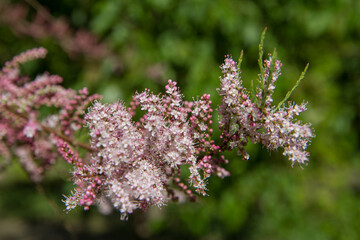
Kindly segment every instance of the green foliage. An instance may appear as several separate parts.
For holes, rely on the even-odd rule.
[[[309,64],[307,64],[304,70],[301,74],[299,78],[293,87],[286,95],[282,101],[281,99],[281,101],[278,105],[274,110],[275,111],[280,107],[289,99],[291,95],[299,85],[300,83],[304,78],[309,66]]]
[[[305,169],[291,168],[280,153],[269,153],[252,145],[248,146],[252,158],[247,162],[243,162],[233,153],[228,155],[231,177],[223,180],[211,179],[209,197],[200,198],[198,203],[173,204],[158,211],[151,209],[148,214],[136,214],[126,223],[120,222],[117,212],[105,217],[93,210],[89,213],[78,212],[66,217],[82,232],[99,239],[107,235],[149,238],[178,239],[353,239],[360,238],[358,224],[360,220],[360,154],[359,150],[360,120],[360,31],[360,4],[359,0],[299,1],[240,0],[213,1],[199,0],[112,0],[56,1],[44,0],[40,3],[49,9],[54,17],[65,16],[70,22],[70,27],[88,29],[111,49],[113,56],[96,61],[87,57],[74,58],[68,55],[53,38],[37,39],[12,33],[12,28],[0,21],[0,62],[2,63],[23,50],[41,45],[50,51],[43,65],[37,63],[26,67],[30,75],[46,70],[64,77],[64,84],[68,87],[80,88],[86,86],[93,92],[104,94],[105,101],[114,101],[119,98],[129,101],[134,92],[149,88],[154,91],[162,91],[168,77],[178,82],[186,99],[209,92],[215,105],[220,102],[215,90],[219,85],[220,66],[225,54],[242,55],[243,48],[245,57],[241,64],[243,79],[257,79],[258,65],[258,45],[261,38],[260,57],[275,47],[279,58],[283,63],[283,74],[278,78],[275,100],[280,105],[289,100],[300,101],[307,100],[309,110],[302,116],[304,121],[312,122],[317,136],[309,150],[311,154],[310,163]],[[1,175],[0,195],[0,215],[6,218],[43,219],[54,221],[55,215],[47,208],[21,172],[15,168]],[[44,187],[50,191],[54,186],[58,188],[51,196],[62,209],[61,194],[65,186],[64,177],[69,170],[55,167],[47,178],[49,184]],[[307,69],[308,61],[311,65],[304,81],[299,85]],[[267,28],[265,45],[261,32]],[[292,80],[300,76],[294,87]],[[249,87],[252,82],[244,82]]]

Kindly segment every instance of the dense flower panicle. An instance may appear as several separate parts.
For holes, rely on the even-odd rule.
[[[289,105],[289,107],[280,109],[278,111],[268,115],[265,119],[265,129],[267,130],[267,134],[264,134],[262,137],[263,144],[270,149],[276,149],[279,147],[284,147],[284,155],[288,156],[289,160],[292,161],[292,165],[297,162],[300,164],[305,164],[308,160],[308,152],[305,151],[308,143],[313,136],[312,130],[310,128],[310,124],[301,124],[301,122],[293,122],[295,117],[307,109],[304,103],[300,105]]]
[[[275,87],[275,83],[280,75],[281,65],[281,61],[274,59],[270,54],[269,59],[265,60],[263,66],[264,72],[259,75],[260,86],[257,87],[256,95],[251,99],[245,88],[242,85],[242,81],[240,77],[240,71],[237,67],[236,63],[231,57],[225,58],[225,63],[221,66],[224,76],[220,78],[221,84],[221,88],[217,90],[223,98],[219,110],[221,117],[219,124],[222,133],[221,137],[230,150],[236,146],[245,159],[249,157],[244,148],[249,138],[254,143],[260,142],[269,149],[274,150],[280,148],[284,148],[284,155],[287,155],[293,166],[296,162],[302,165],[308,161],[308,152],[305,151],[310,140],[314,136],[309,124],[303,124],[299,121],[295,122],[295,117],[306,110],[306,104],[291,104],[287,107],[281,107],[278,109],[270,104],[273,102],[272,97]]]
[[[46,73],[38,76],[32,81],[27,77],[21,76],[19,68],[21,64],[28,61],[45,57],[47,50],[43,48],[36,48],[27,51],[13,58],[11,61],[7,62],[0,72],[0,152],[10,159],[13,154],[18,157],[24,169],[29,175],[33,181],[40,181],[42,175],[49,166],[53,164],[59,155],[54,151],[55,145],[54,134],[66,138],[69,142],[73,137],[74,133],[81,128],[84,123],[83,117],[87,105],[96,98],[100,98],[96,95],[88,96],[87,88],[77,91],[70,89],[66,89],[59,85],[62,81],[61,77]],[[55,108],[58,109],[45,117],[41,115],[39,109],[45,106]]]
[[[221,131],[221,135],[220,137],[230,150],[237,147],[240,155],[242,155],[244,159],[248,159],[249,157],[244,148],[247,144],[249,138],[254,142],[260,141],[256,133],[259,126],[254,123],[258,120],[258,116],[262,113],[254,106],[254,104],[250,98],[248,92],[243,88],[240,73],[241,73],[236,64],[237,64],[231,57],[227,57],[224,63],[221,67],[224,76],[220,78],[220,87],[218,90],[220,96],[222,96],[222,101],[219,107],[219,111],[221,118],[219,121],[219,127]]]
[[[89,168],[96,169],[91,178],[98,178],[102,182],[96,196],[98,200],[104,195],[109,198],[115,207],[124,215],[131,213],[138,208],[144,209],[148,206],[163,206],[170,198],[171,186],[176,176],[180,174],[182,166],[189,166],[190,174],[188,178],[189,183],[201,194],[205,194],[206,184],[204,180],[205,172],[202,177],[200,171],[205,168],[198,163],[196,155],[197,150],[194,144],[192,129],[188,120],[189,109],[184,106],[181,95],[174,81],[169,80],[168,84],[165,88],[167,96],[155,95],[146,90],[134,96],[134,101],[145,113],[137,123],[133,122],[131,112],[120,102],[112,104],[103,104],[96,102],[85,117],[86,124],[90,131],[91,145],[95,151],[92,156],[92,163]],[[70,196],[66,201],[68,206],[82,205],[79,200],[83,198],[80,193],[86,193],[85,189],[77,188],[74,196]],[[193,196],[192,191],[181,182],[177,181],[178,185],[185,191],[188,196]]]

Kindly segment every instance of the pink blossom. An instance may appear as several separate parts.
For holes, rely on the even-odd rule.
[[[35,121],[30,120],[24,127],[23,132],[24,135],[28,138],[33,138],[35,135],[35,133],[38,128],[38,127]]]
[[[120,212],[123,220],[137,209],[145,210],[151,206],[161,207],[171,200],[181,199],[185,196],[193,202],[196,198],[196,193],[206,196],[207,180],[213,175],[223,178],[231,174],[222,166],[230,161],[224,158],[223,152],[235,150],[246,160],[250,158],[245,148],[248,142],[259,143],[271,150],[283,149],[283,155],[287,156],[292,166],[297,163],[301,166],[308,162],[309,154],[306,149],[314,135],[309,123],[304,124],[295,118],[306,109],[306,103],[298,104],[290,103],[274,106],[272,96],[275,89],[275,84],[281,74],[281,62],[270,55],[264,62],[259,75],[258,84],[251,92],[243,86],[240,70],[234,60],[228,56],[221,67],[223,75],[220,79],[220,87],[217,91],[221,97],[221,103],[218,109],[220,117],[218,122],[220,131],[220,139],[213,139],[213,112],[211,97],[208,93],[189,101],[185,101],[176,82],[169,80],[165,88],[165,94],[155,94],[147,89],[134,95],[129,107],[120,101],[109,104],[100,103],[98,95],[89,95],[87,88],[76,91],[72,89],[66,89],[59,85],[62,81],[61,77],[47,73],[37,76],[33,81],[20,75],[19,64],[34,59],[45,57],[46,49],[38,48],[26,52],[15,57],[5,65],[0,72],[0,153],[9,161],[14,154],[23,168],[28,174],[31,181],[40,182],[44,173],[60,155],[67,163],[73,165],[72,178],[75,188],[64,201],[67,211],[79,206],[87,210],[104,199]],[[89,138],[89,145],[75,139],[82,127],[88,128]],[[39,109],[43,107],[51,107],[58,110],[46,116],[41,116]],[[86,154],[80,155],[77,148],[88,150]]]
[[[240,155],[244,156],[244,159],[249,159],[245,149],[248,139],[255,143],[260,142],[269,149],[274,150],[280,148],[284,148],[284,155],[288,156],[293,166],[296,162],[301,165],[305,164],[308,160],[309,153],[305,151],[310,140],[314,135],[309,124],[302,124],[294,118],[307,109],[305,103],[299,105],[289,103],[288,107],[282,106],[278,109],[270,104],[273,102],[272,97],[275,87],[275,83],[280,75],[281,65],[281,61],[273,59],[270,54],[269,59],[264,61],[264,71],[263,75],[259,75],[260,83],[257,89],[256,95],[248,100],[248,92],[242,85],[242,81],[240,75],[240,69],[238,69],[235,61],[230,58],[225,58],[225,63],[221,66],[224,75],[221,79],[221,88],[217,90],[223,98],[219,110],[221,117],[219,124],[224,136],[223,141],[228,145],[229,149],[238,148]]]

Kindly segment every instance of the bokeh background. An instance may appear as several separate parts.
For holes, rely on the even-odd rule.
[[[176,0],[87,0],[69,1],[36,0],[16,1],[0,0],[0,65],[15,55],[30,48],[42,46],[49,50],[46,60],[32,62],[23,66],[24,73],[34,76],[45,71],[63,76],[64,86],[77,89],[87,86],[92,93],[103,94],[105,103],[121,99],[128,102],[134,92],[149,88],[155,92],[161,92],[169,77],[178,82],[187,100],[209,92],[215,105],[220,102],[215,90],[219,86],[220,66],[226,54],[232,54],[235,59],[244,49],[243,78],[246,85],[256,79],[258,50],[261,32],[267,27],[265,50],[270,53],[275,47],[283,64],[282,74],[277,84],[275,102],[280,100],[294,84],[308,62],[310,67],[304,80],[291,97],[292,101],[302,102],[305,98],[309,103],[307,111],[300,118],[305,122],[311,122],[317,136],[309,148],[311,155],[309,165],[302,170],[298,165],[292,168],[281,152],[269,152],[256,144],[248,147],[251,157],[247,163],[233,153],[226,155],[230,161],[227,167],[232,176],[223,180],[212,178],[209,183],[209,197],[199,198],[196,203],[169,203],[166,207],[133,214],[128,221],[121,221],[118,212],[103,214],[95,207],[88,212],[78,209],[67,214],[63,212],[62,194],[68,194],[71,188],[69,169],[61,160],[48,172],[43,183],[47,198],[34,187],[14,159],[13,163],[0,174],[0,239],[70,239],[69,233],[65,230],[64,223],[71,226],[79,239],[294,239],[347,239],[360,239],[360,154],[359,150],[360,76],[360,1],[356,0]]]

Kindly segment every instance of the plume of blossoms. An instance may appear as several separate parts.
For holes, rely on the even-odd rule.
[[[303,124],[295,119],[300,113],[306,110],[306,103],[299,104],[290,103],[286,107],[283,104],[289,96],[291,92],[290,91],[286,97],[278,106],[272,105],[273,100],[272,95],[274,91],[276,82],[281,73],[281,62],[269,54],[269,58],[263,62],[259,76],[259,85],[253,95],[243,86],[239,66],[232,58],[228,56],[221,68],[224,75],[220,78],[221,86],[218,91],[222,98],[222,102],[219,108],[221,119],[218,123],[222,133],[221,138],[228,149],[237,148],[239,154],[248,160],[249,156],[244,148],[249,140],[255,143],[261,142],[263,146],[271,150],[282,148],[284,149],[283,154],[288,157],[292,164],[292,166],[296,163],[302,165],[307,163],[309,154],[306,150],[308,144],[314,135],[309,124]],[[302,79],[302,75],[298,82]]]
[[[121,214],[124,219],[136,209],[144,210],[151,206],[163,206],[170,200],[176,200],[185,195],[191,200],[195,200],[195,192],[205,196],[207,180],[212,174],[222,178],[231,175],[221,166],[229,162],[222,154],[237,148],[239,154],[245,159],[250,158],[245,149],[248,142],[261,143],[270,150],[281,148],[292,163],[306,164],[309,155],[306,149],[310,139],[314,136],[309,124],[303,124],[295,118],[306,109],[306,103],[283,105],[304,75],[301,76],[296,85],[277,106],[273,105],[272,95],[275,88],[275,83],[280,75],[281,62],[271,55],[263,63],[260,56],[260,70],[258,87],[251,93],[243,87],[240,66],[231,57],[227,57],[221,68],[223,73],[218,91],[223,100],[218,108],[220,116],[219,125],[221,133],[219,141],[213,140],[213,111],[209,93],[191,101],[184,101],[176,82],[169,80],[165,88],[167,94],[155,94],[147,90],[135,94],[128,108],[121,102],[102,104],[97,95],[89,96],[86,88],[78,91],[63,88],[58,84],[62,81],[61,77],[46,73],[37,77],[32,81],[19,75],[19,65],[30,60],[45,57],[46,51],[43,47],[27,51],[7,62],[0,72],[0,151],[7,165],[14,154],[33,182],[41,181],[45,170],[60,156],[73,166],[72,175],[75,188],[64,201],[68,211],[80,205],[86,210],[106,197]],[[90,145],[76,141],[74,134],[84,126],[89,129]],[[79,147],[86,149],[90,153],[80,157],[77,151]],[[44,117],[43,107],[52,107],[53,111]],[[92,107],[85,113],[86,106],[93,101]]]
[[[222,177],[229,175],[227,171],[221,168],[223,157],[219,157],[222,161],[211,161],[211,156],[202,154],[211,152],[216,153],[218,148],[209,138],[212,131],[209,127],[212,110],[210,106],[209,95],[205,95],[199,100],[192,102],[184,102],[175,82],[169,80],[166,86],[166,95],[156,95],[147,90],[134,96],[131,108],[126,108],[123,103],[103,104],[96,101],[85,116],[86,126],[90,129],[90,145],[94,150],[90,164],[77,166],[73,172],[75,181],[77,186],[72,195],[67,198],[65,202],[68,210],[80,205],[86,209],[104,196],[108,198],[121,213],[124,218],[136,209],[145,209],[153,205],[161,207],[171,199],[177,199],[175,190],[180,189],[192,199],[194,198],[191,186],[199,193],[205,195],[206,185],[206,180],[213,171]],[[145,113],[137,122],[133,121],[132,117],[138,107]],[[190,173],[187,179],[187,184],[180,176],[182,168],[188,168]]]
[[[35,48],[27,51],[15,57],[4,66],[0,71],[0,152],[8,164],[12,156],[16,156],[32,181],[37,182],[41,181],[44,172],[56,159],[58,155],[54,149],[56,149],[54,136],[58,136],[67,141],[77,144],[73,139],[74,133],[81,128],[84,123],[83,115],[88,104],[99,96],[88,96],[87,88],[77,91],[70,89],[66,89],[59,85],[62,81],[61,77],[45,73],[38,76],[32,81],[27,77],[21,76],[19,68],[21,64],[35,59],[44,58],[47,52],[45,48]],[[44,112],[40,111],[46,107],[56,109],[50,114],[44,117]]]

